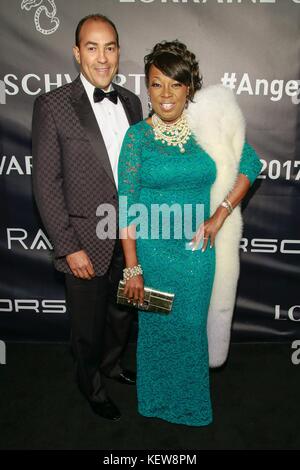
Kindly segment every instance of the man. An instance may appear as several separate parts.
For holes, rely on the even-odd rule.
[[[100,15],[89,15],[80,21],[76,30],[76,44],[73,49],[74,55],[80,67],[80,75],[71,83],[38,97],[34,105],[32,138],[33,146],[33,183],[35,196],[42,219],[54,247],[55,265],[56,269],[65,273],[67,306],[72,318],[72,347],[77,366],[77,375],[79,387],[88,400],[94,412],[105,418],[117,420],[121,415],[117,407],[108,396],[104,384],[103,375],[127,384],[135,384],[135,374],[122,368],[120,359],[128,341],[132,317],[132,312],[116,305],[117,282],[122,278],[123,255],[117,229],[116,239],[101,239],[97,237],[96,226],[99,221],[95,211],[101,203],[111,204],[117,210],[118,206],[117,189],[117,169],[118,157],[123,137],[129,126],[143,119],[140,101],[133,93],[112,83],[118,68],[120,52],[118,34],[115,26],[107,17]]]

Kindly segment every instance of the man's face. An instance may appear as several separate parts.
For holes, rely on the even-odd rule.
[[[116,34],[112,26],[108,23],[98,20],[87,20],[83,25],[80,32],[80,40],[79,47],[74,46],[73,51],[76,61],[79,63],[81,72],[90,83],[96,87],[105,90],[109,87],[117,71],[119,63],[119,48],[117,44]]]

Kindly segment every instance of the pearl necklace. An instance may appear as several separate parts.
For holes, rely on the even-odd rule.
[[[163,143],[167,143],[168,146],[178,146],[181,153],[185,153],[184,144],[189,140],[191,133],[188,123],[184,114],[174,123],[168,124],[163,121],[157,114],[153,114],[152,118],[152,122],[155,136],[155,140],[159,140]]]

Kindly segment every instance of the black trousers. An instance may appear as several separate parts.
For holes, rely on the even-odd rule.
[[[123,276],[124,260],[120,241],[116,240],[115,247],[109,270],[105,275],[95,277],[91,280],[80,279],[70,274],[65,274],[67,308],[71,315],[71,325],[72,329],[71,340],[73,354],[76,362],[77,378],[79,388],[90,402],[101,402],[107,398],[103,379],[103,375],[111,377],[117,376],[122,371],[121,358],[128,342],[133,316],[133,310],[116,304],[117,289],[119,281]]]

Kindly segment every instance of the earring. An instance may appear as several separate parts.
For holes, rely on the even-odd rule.
[[[148,97],[148,104],[147,102],[148,106],[148,110],[150,114],[152,111],[152,105],[149,94]]]

